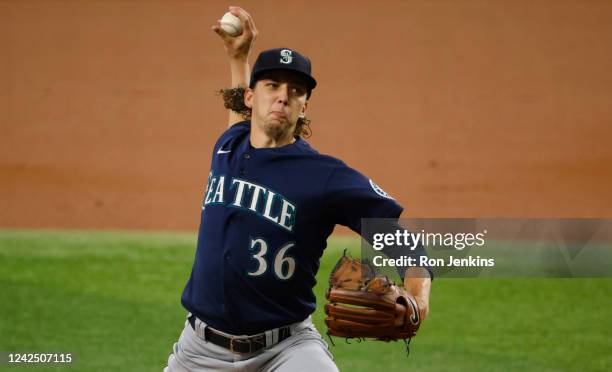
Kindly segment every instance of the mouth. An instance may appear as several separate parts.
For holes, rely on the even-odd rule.
[[[286,119],[286,115],[282,112],[278,111],[272,111],[271,110],[270,115],[279,119]]]

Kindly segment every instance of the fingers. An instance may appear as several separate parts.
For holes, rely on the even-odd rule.
[[[242,24],[244,33],[252,34],[253,36],[257,36],[257,31],[254,24],[253,20],[249,13],[248,13],[243,9],[239,7],[231,6],[230,5],[229,9],[231,13],[240,19]]]
[[[248,25],[248,21],[250,17],[250,15],[243,9],[239,7],[230,6],[229,9],[230,13],[237,17],[241,20],[241,23],[246,24]]]
[[[232,36],[226,33],[221,26],[221,21],[217,20],[216,24],[211,27],[212,31],[216,33],[223,40],[227,55],[232,59],[247,59],[257,34],[252,18],[243,8],[231,6],[233,7],[229,7],[230,13],[239,18],[242,28],[242,33],[236,36]]]

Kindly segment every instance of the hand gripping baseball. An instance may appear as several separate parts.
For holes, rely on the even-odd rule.
[[[420,324],[419,309],[414,297],[402,287],[396,285],[386,277],[376,274],[370,266],[362,264],[359,260],[343,256],[337,264],[330,277],[330,286],[326,294],[329,303],[324,307],[327,315],[325,320],[329,335],[348,338],[372,338],[385,341],[405,340],[415,336]]]
[[[242,32],[239,36],[231,36],[222,30],[220,20],[217,20],[216,25],[212,26],[212,30],[218,34],[224,42],[224,46],[229,57],[233,59],[239,59],[246,60],[258,33],[255,27],[252,17],[243,9],[239,7],[229,7],[229,11],[234,15],[239,18],[241,22]]]

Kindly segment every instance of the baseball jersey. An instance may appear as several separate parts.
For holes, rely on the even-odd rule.
[[[255,148],[250,145],[250,120],[233,125],[220,136],[213,149],[211,168],[203,199],[197,249],[191,274],[182,296],[182,305],[214,328],[232,334],[253,334],[303,320],[315,310],[315,296],[312,290],[316,283],[315,277],[327,239],[337,224],[345,225],[360,234],[362,218],[399,218],[403,208],[371,180],[336,158],[318,153],[304,140],[298,137],[294,143],[279,148]]]

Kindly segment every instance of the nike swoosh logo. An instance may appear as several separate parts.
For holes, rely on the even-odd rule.
[[[217,154],[224,154],[229,153],[232,151],[230,150],[225,150],[219,149],[217,152]]]

